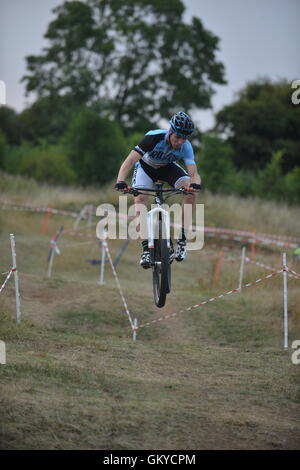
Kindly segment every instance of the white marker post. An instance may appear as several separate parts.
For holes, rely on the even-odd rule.
[[[136,341],[136,337],[137,333],[138,323],[137,318],[134,318],[133,323],[133,341]]]
[[[4,341],[0,341],[0,364],[4,364],[5,366],[6,362],[6,345]]]
[[[243,280],[244,266],[245,260],[245,256],[246,248],[244,245],[242,249],[241,262],[240,269],[239,286],[239,290],[241,291]]]
[[[93,205],[89,205],[88,208],[88,213],[87,226],[90,228],[92,226],[93,220],[93,209],[94,209]]]
[[[53,264],[54,254],[60,254],[60,252],[59,248],[57,244],[59,238],[63,231],[64,227],[62,225],[59,230],[58,230],[53,238],[52,238],[50,243],[51,245],[50,253],[48,257],[48,276],[50,279],[52,272],[52,268]]]
[[[53,262],[55,250],[58,248],[55,246],[53,246],[52,249],[50,256],[49,262],[48,265],[48,270],[47,274],[50,279],[52,272],[52,270]],[[55,243],[54,241],[53,243]]]
[[[101,244],[102,248],[101,253],[100,272],[100,279],[98,283],[99,285],[103,285],[105,284],[104,279],[105,258],[106,254],[105,245],[105,241],[103,240],[101,240]]]
[[[78,215],[75,221],[73,226],[74,230],[77,230],[80,222],[82,218],[84,218],[87,211],[87,207],[89,206],[85,205],[81,210]]]
[[[20,301],[19,284],[19,280],[17,268],[16,257],[15,240],[13,234],[10,234],[12,257],[14,273],[15,286],[16,306],[16,317],[17,323],[20,323],[21,318]]]
[[[286,260],[286,253],[283,253],[283,270],[284,268],[283,274],[284,294],[284,348],[287,349],[288,347],[288,298],[287,281]]]

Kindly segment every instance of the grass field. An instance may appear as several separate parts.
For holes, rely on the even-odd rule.
[[[291,362],[291,343],[300,338],[300,285],[298,280],[289,279],[289,350],[283,349],[283,284],[282,275],[187,312],[187,308],[237,287],[239,276],[239,262],[222,262],[219,281],[213,280],[219,249],[224,246],[226,257],[240,256],[241,247],[237,243],[208,238],[202,251],[192,252],[184,263],[173,264],[173,286],[165,307],[158,309],[153,304],[151,273],[138,267],[140,248],[136,242],[131,242],[116,270],[131,314],[141,324],[164,318],[138,330],[135,343],[109,263],[105,267],[105,286],[98,285],[100,267],[87,261],[100,258],[100,246],[94,238],[94,228],[87,229],[82,221],[82,232],[91,234],[91,238],[62,235],[59,244],[62,253],[54,257],[52,278],[47,278],[47,258],[50,238],[62,223],[66,231],[73,228],[74,218],[51,214],[46,236],[41,234],[44,215],[40,213],[0,210],[1,274],[11,267],[9,233],[15,234],[21,295],[21,323],[17,325],[15,318],[14,283],[11,279],[0,297],[0,339],[6,342],[6,365],[0,365],[1,388],[0,397],[0,449],[154,449],[300,449],[300,395],[299,378],[300,366]],[[200,197],[205,204],[205,224],[261,232],[299,236],[299,208],[290,208],[256,200],[241,200],[231,197],[212,196],[208,193]],[[96,189],[81,190],[37,186],[24,180],[5,177],[0,185],[0,199],[79,210],[86,203],[96,204],[101,200],[115,201],[116,196],[108,191],[99,197]],[[280,249],[257,247],[257,259],[273,266],[282,262]],[[244,282],[250,282],[270,273],[258,266],[246,264]],[[109,241],[112,258],[116,257],[124,241]],[[288,250],[288,263],[299,273],[300,263],[294,260]],[[177,312],[171,319],[163,317]]]

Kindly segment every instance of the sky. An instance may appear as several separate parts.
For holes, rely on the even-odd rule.
[[[214,125],[214,114],[235,99],[236,93],[244,87],[247,82],[264,76],[274,80],[285,78],[291,82],[300,78],[300,30],[299,26],[300,14],[300,0],[182,0],[186,8],[184,19],[188,23],[194,15],[199,17],[203,22],[205,28],[213,32],[220,40],[217,57],[225,66],[225,75],[228,85],[214,86],[215,94],[212,100],[213,110],[199,112],[192,114],[197,124],[203,132]],[[31,103],[33,97],[25,97],[25,85],[19,81],[26,72],[25,56],[40,54],[41,49],[48,44],[43,37],[49,23],[54,17],[52,9],[63,1],[61,0],[0,0],[0,79],[6,83],[6,104],[19,112]]]

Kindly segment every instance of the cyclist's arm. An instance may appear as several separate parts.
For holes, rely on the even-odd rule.
[[[198,172],[196,164],[186,164],[188,174],[191,179],[190,183],[202,184],[201,183],[201,178]]]
[[[133,166],[141,157],[139,153],[134,150],[132,150],[124,161],[120,168],[117,179],[117,181],[125,181],[126,178],[129,172]]]

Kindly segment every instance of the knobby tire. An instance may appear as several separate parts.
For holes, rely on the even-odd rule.
[[[154,240],[154,261],[160,262],[160,264],[155,264],[153,268],[153,286],[154,298],[156,306],[160,308],[164,306],[166,301],[166,295],[170,292],[171,284],[171,272],[169,258],[169,249],[167,244],[167,240],[163,231],[163,227],[162,221],[160,216],[159,223],[158,238]]]

